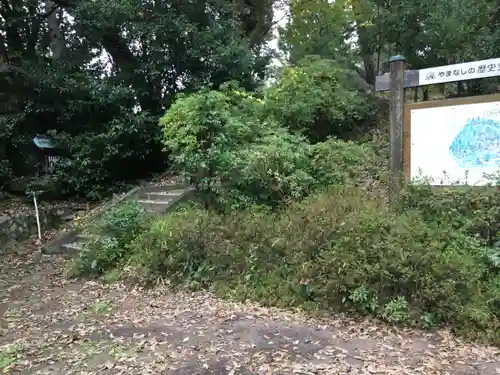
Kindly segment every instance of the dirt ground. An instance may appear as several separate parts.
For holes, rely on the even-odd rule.
[[[224,375],[285,374],[399,374],[476,374],[487,375],[500,374],[500,349],[464,343],[444,331],[431,334],[398,329],[372,321],[356,322],[340,316],[312,318],[299,313],[265,308],[252,304],[239,304],[219,299],[206,293],[194,294],[173,293],[166,288],[153,291],[134,289],[121,285],[103,285],[99,283],[67,281],[62,275],[67,259],[34,255],[33,248],[27,246],[0,256],[0,373],[13,374],[104,374]]]

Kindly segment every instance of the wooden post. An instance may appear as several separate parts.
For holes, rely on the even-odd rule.
[[[401,189],[402,185],[403,163],[403,120],[404,98],[404,75],[406,60],[404,56],[398,55],[390,58],[389,62],[390,64],[390,164],[389,187],[389,200],[393,204]]]

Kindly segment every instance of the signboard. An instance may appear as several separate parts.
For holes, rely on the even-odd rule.
[[[500,58],[472,62],[450,65],[419,70],[419,86],[426,85],[460,81],[484,78],[498,76],[500,76]]]
[[[500,58],[443,66],[417,70],[404,71],[404,88],[444,83],[500,76]],[[390,82],[389,73],[376,77],[375,86],[375,91],[388,91],[390,87]]]
[[[410,179],[418,179],[423,177],[429,179],[432,185],[469,185],[476,186],[485,185],[491,182],[485,175],[497,173],[500,168],[500,95],[494,95],[494,98],[483,97],[442,100],[428,103],[421,103],[409,104],[405,106],[406,149],[405,158],[409,165],[406,169],[410,171]]]
[[[51,137],[43,135],[37,135],[33,140],[34,144],[36,145],[39,150],[41,150],[44,155],[45,163],[45,171],[50,173],[53,172],[60,158],[59,157],[60,150],[57,146],[55,140]]]
[[[37,135],[33,140],[33,141],[38,148],[43,150],[46,149],[52,149],[56,148],[55,141],[51,138],[47,136],[41,135]]]

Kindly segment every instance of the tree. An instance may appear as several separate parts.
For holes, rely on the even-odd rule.
[[[292,62],[298,61],[303,55],[313,54],[343,62],[354,68],[370,84],[374,83],[375,76],[383,71],[383,63],[391,54],[404,54],[412,68],[417,69],[492,57],[499,54],[499,15],[497,2],[489,0],[474,1],[470,0],[446,0],[442,1],[424,0],[350,0],[330,2],[326,0],[291,0],[291,9],[290,20],[281,33],[282,42],[290,52]],[[467,88],[472,89],[474,83]]]
[[[164,2],[156,0],[89,1],[77,0],[0,0],[0,83],[9,90],[0,97],[0,110],[11,115],[0,118],[0,143],[4,142],[7,156],[17,174],[33,173],[27,168],[35,164],[15,156],[24,152],[34,134],[54,129],[71,150],[73,157],[70,164],[60,170],[65,189],[87,193],[94,184],[100,193],[109,182],[133,178],[162,164],[161,146],[159,140],[158,117],[172,102],[176,94],[206,88],[217,88],[225,81],[237,79],[244,88],[251,89],[258,85],[270,56],[262,47],[271,25],[273,3],[269,0],[236,0],[232,3],[219,0],[189,0]],[[119,163],[125,163],[136,168],[121,168]]]

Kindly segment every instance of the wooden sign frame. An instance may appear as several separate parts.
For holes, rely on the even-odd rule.
[[[500,76],[500,58],[434,67],[413,71],[406,71],[406,58],[400,54],[389,58],[390,73],[376,77],[375,91],[390,91],[390,114],[389,119],[390,141],[390,155],[389,164],[390,168],[389,181],[389,202],[396,202],[395,198],[402,189],[402,185],[411,173],[411,145],[408,141],[411,137],[411,124],[406,125],[407,134],[405,138],[405,124],[410,114],[411,108],[425,108],[450,105],[481,103],[497,101],[498,95],[494,94],[485,96],[451,99],[421,103],[406,106],[404,94],[406,87],[415,87],[442,83],[446,83]]]
[[[453,98],[423,102],[407,103],[404,105],[403,116],[403,171],[404,178],[408,183],[411,179],[411,110],[446,107],[473,104],[500,102],[500,94],[491,94],[489,95],[475,96],[471,97]]]

